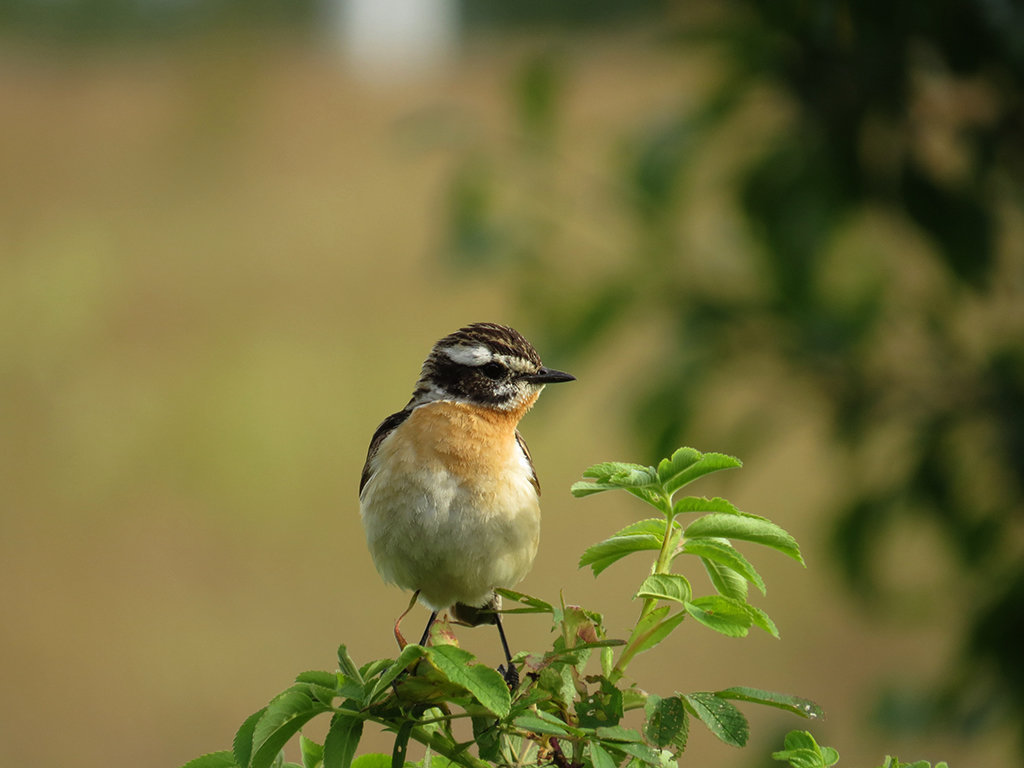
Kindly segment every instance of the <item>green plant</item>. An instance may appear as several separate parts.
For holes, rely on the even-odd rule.
[[[395,659],[381,659],[358,665],[341,645],[337,671],[308,671],[241,724],[231,750],[208,754],[188,763],[186,768],[268,768],[288,765],[281,750],[314,716],[330,715],[330,726],[323,744],[298,735],[303,768],[404,768],[410,742],[422,743],[427,753],[417,764],[426,768],[555,765],[559,768],[613,768],[623,764],[669,768],[685,749],[691,720],[699,720],[724,743],[742,747],[748,739],[748,723],[734,701],[777,707],[809,719],[821,715],[820,707],[804,698],[746,687],[659,696],[624,680],[634,657],[657,646],[688,617],[726,636],[739,637],[756,627],[778,637],[773,620],[747,600],[749,584],[764,592],[764,579],[732,542],[764,545],[802,562],[798,544],[786,531],[766,518],[744,513],[724,499],[677,495],[686,485],[710,473],[741,466],[736,458],[682,447],[655,467],[615,462],[593,465],[571,489],[577,498],[609,490],[624,490],[658,511],[659,515],[638,520],[586,550],[579,561],[598,575],[621,558],[640,552],[656,553],[650,572],[635,594],[641,602],[638,618],[624,640],[608,638],[600,613],[560,602],[556,605],[512,590],[500,590],[510,613],[550,614],[555,632],[552,648],[542,653],[520,653],[515,657],[523,682],[511,692],[500,674],[453,644],[446,620],[436,623],[429,646],[407,645]],[[799,768],[835,763],[836,751],[817,747],[810,735],[793,732],[778,757]],[[355,755],[366,722],[396,733],[392,755]],[[701,563],[713,592],[697,596],[690,578],[672,569],[677,560]],[[459,741],[452,724],[469,719],[473,736]],[[622,718],[635,710],[642,721],[639,728],[628,727]]]

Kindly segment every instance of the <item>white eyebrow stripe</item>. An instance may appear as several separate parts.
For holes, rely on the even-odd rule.
[[[493,360],[501,363],[511,370],[518,373],[531,373],[535,371],[535,367],[528,361],[517,356],[499,355],[494,355]]]
[[[468,346],[461,345],[457,346],[450,346],[443,349],[444,353],[454,362],[461,365],[476,366],[481,366],[491,361],[493,357],[492,353],[487,347],[480,345]]]

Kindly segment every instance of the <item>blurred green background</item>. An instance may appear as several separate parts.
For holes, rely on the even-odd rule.
[[[472,320],[506,321],[533,339],[547,364],[573,371],[580,381],[547,394],[523,424],[545,489],[544,541],[525,591],[603,611],[612,634],[632,621],[642,564],[620,563],[597,581],[574,567],[580,551],[641,512],[621,498],[571,500],[567,489],[588,464],[607,459],[654,461],[678,444],[739,454],[747,467],[697,490],[775,519],[802,542],[809,570],[770,555],[756,562],[770,588],[762,602],[783,636],[728,640],[693,625],[632,669],[641,685],[660,692],[751,685],[812,697],[828,712],[813,731],[851,766],[876,766],[886,752],[964,766],[1021,764],[1024,609],[1024,216],[1024,44],[1021,8],[1001,3],[676,3],[456,4],[431,6],[434,21],[392,35],[352,4],[7,0],[0,8],[0,629],[0,741],[5,765],[174,765],[227,745],[240,722],[302,669],[331,667],[341,641],[359,662],[393,653],[390,625],[406,598],[378,581],[363,542],[355,493],[367,442],[380,420],[406,402],[424,355],[437,338]],[[751,746],[740,753],[695,732],[684,765],[766,766],[793,718],[754,712]],[[544,620],[522,616],[507,627],[516,648],[547,643]],[[492,632],[461,631],[464,646],[498,662]],[[387,748],[387,735],[369,734],[366,747]]]

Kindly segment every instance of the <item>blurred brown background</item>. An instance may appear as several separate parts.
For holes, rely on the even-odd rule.
[[[611,635],[627,626],[638,609],[629,600],[645,569],[641,560],[616,565],[598,580],[574,567],[582,548],[629,522],[641,509],[626,496],[573,500],[567,489],[588,464],[607,459],[655,461],[653,450],[628,426],[622,398],[672,354],[657,319],[633,306],[591,354],[560,360],[540,314],[521,295],[529,280],[446,261],[453,173],[474,153],[514,154],[518,135],[511,92],[531,56],[556,51],[564,71],[559,131],[567,137],[560,193],[578,207],[549,213],[565,272],[585,275],[618,246],[628,228],[593,191],[607,173],[605,162],[641,115],[658,115],[717,75],[715,64],[657,44],[659,17],[580,25],[457,24],[427,40],[411,69],[364,53],[322,7],[291,15],[179,17],[180,31],[66,19],[51,30],[23,4],[7,17],[0,55],[0,521],[0,741],[7,766],[176,766],[204,752],[227,748],[239,723],[304,669],[334,668],[336,645],[346,643],[357,662],[394,653],[390,626],[407,597],[380,583],[364,547],[355,492],[367,442],[381,418],[404,405],[425,354],[436,339],[469,321],[505,321],[535,340],[547,364],[572,370],[580,381],[547,394],[523,425],[544,485],[544,537],[536,566],[522,590],[604,611]],[[942,677],[958,656],[960,611],[941,599],[955,577],[934,553],[944,546],[933,529],[908,522],[893,529],[883,569],[920,597],[884,620],[852,601],[831,564],[829,517],[851,480],[833,451],[825,404],[806,381],[785,380],[767,363],[763,379],[731,380],[680,443],[740,454],[748,466],[696,488],[778,521],[803,544],[807,570],[767,550],[750,554],[770,587],[761,604],[783,633],[730,641],[696,625],[685,627],[631,670],[642,686],[662,692],[750,685],[812,697],[828,712],[818,724],[753,710],[751,747],[732,751],[695,726],[683,765],[767,765],[785,730],[808,726],[850,766],[875,766],[887,752],[972,768],[1017,761],[1012,724],[1001,721],[975,739],[956,732],[889,733],[871,717],[885,683],[917,685]],[[717,142],[719,172],[706,171],[703,221],[695,235],[708,261],[733,233],[717,212],[732,159],[748,150],[742,127]],[[516,648],[538,647],[550,639],[543,619],[522,616],[507,624]],[[751,411],[771,414],[758,424],[770,449],[747,454],[735,436]],[[461,631],[465,647],[498,662],[497,641],[488,630]],[[773,121],[784,111],[769,95],[749,107],[748,121]],[[537,295],[572,300],[574,285],[539,286]],[[388,749],[388,736],[368,732],[366,748]],[[869,237],[906,236],[883,225]],[[527,185],[507,193],[520,199],[538,192]]]

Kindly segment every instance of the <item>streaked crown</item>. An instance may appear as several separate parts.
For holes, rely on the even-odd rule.
[[[437,400],[452,400],[477,404],[494,408],[513,410],[529,404],[546,384],[574,380],[569,374],[544,367],[536,350],[519,332],[509,327],[492,323],[475,323],[466,326],[438,341],[425,361],[413,395],[407,408]]]

